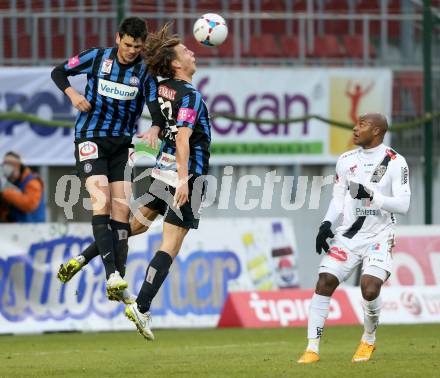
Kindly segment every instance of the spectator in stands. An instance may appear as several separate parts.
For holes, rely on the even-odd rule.
[[[45,222],[45,213],[44,186],[41,178],[24,165],[20,156],[16,153],[11,151],[5,154],[3,160],[0,170],[0,221],[5,222],[31,223],[36,222]]]

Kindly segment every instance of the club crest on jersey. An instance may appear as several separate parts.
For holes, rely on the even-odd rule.
[[[376,183],[380,182],[387,170],[387,166],[385,165],[379,165],[375,170],[370,181]]]
[[[113,61],[112,59],[105,59],[102,64],[101,69],[101,73],[104,74],[110,74],[112,69]]]
[[[176,90],[170,88],[164,85],[160,85],[158,89],[158,92],[159,96],[163,97],[170,100],[175,100],[176,92]]]
[[[129,81],[129,84],[132,86],[137,86],[135,87],[139,86],[140,81],[138,77],[134,76],[132,76]]]

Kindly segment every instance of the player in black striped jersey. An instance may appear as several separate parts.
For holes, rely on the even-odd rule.
[[[131,179],[126,177],[125,170],[129,157],[135,126],[146,101],[152,116],[154,125],[161,125],[164,121],[157,100],[157,81],[148,71],[140,54],[147,35],[147,28],[143,19],[132,17],[123,20],[116,35],[117,47],[107,48],[93,48],[71,58],[52,71],[52,78],[56,84],[71,100],[73,106],[79,110],[75,125],[75,156],[79,175],[85,179],[85,185],[91,197],[93,215],[92,220],[93,232],[97,248],[104,264],[107,280],[107,292],[110,299],[120,296],[127,284],[123,279],[127,255],[127,239],[129,232],[129,203],[131,192]],[[84,264],[86,258],[80,257],[70,260],[60,268],[58,276],[64,283],[73,272],[78,271]],[[87,74],[87,84],[84,97],[69,84],[68,76]],[[147,133],[144,138],[150,138]]]
[[[410,202],[410,192],[407,163],[403,157],[382,142],[388,127],[387,120],[382,114],[370,113],[360,117],[353,130],[353,140],[360,148],[340,155],[336,167],[336,180],[333,191],[333,197],[326,215],[320,227],[316,240],[316,252],[320,254],[323,249],[326,253],[320,264],[318,281],[310,306],[308,325],[308,336],[309,342],[306,350],[298,361],[300,363],[312,363],[319,360],[319,342],[322,335],[324,324],[329,312],[330,298],[339,284],[347,279],[356,267],[361,266],[362,270],[360,283],[363,300],[364,318],[364,331],[358,348],[352,358],[352,362],[363,362],[369,360],[375,348],[376,331],[381,307],[380,290],[390,274],[392,263],[391,253],[394,242],[395,213],[404,214],[408,211]],[[336,230],[335,236],[330,228],[342,214],[342,223]]]
[[[184,238],[190,229],[198,228],[200,210],[205,184],[204,176],[208,173],[210,152],[211,132],[208,111],[200,93],[192,85],[192,77],[196,69],[194,53],[184,46],[177,35],[168,36],[169,24],[158,33],[148,35],[146,46],[146,61],[151,74],[169,78],[159,82],[158,93],[161,110],[166,119],[166,127],[152,126],[149,132],[149,143],[155,145],[160,134],[163,140],[152,175],[154,179],[147,193],[148,200],[131,221],[131,235],[136,235],[146,231],[159,214],[164,216],[163,242],[147,268],[146,277],[135,304],[126,308],[126,314],[136,325],[143,336],[151,341],[154,337],[149,326],[151,317],[149,311],[151,302],[165,279],[173,260],[178,253]],[[83,262],[78,270],[66,272],[64,282],[68,281],[86,264],[98,254],[96,244],[92,243],[80,256]]]

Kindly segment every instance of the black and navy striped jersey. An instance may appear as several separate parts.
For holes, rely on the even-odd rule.
[[[167,154],[175,156],[176,148],[176,135],[179,127],[188,127],[194,130],[189,140],[190,152],[188,172],[194,175],[205,175],[208,173],[210,153],[211,135],[211,130],[209,116],[207,108],[201,94],[190,84],[183,80],[167,79],[160,82],[158,88],[158,99],[161,110],[166,120],[166,125],[163,131],[163,142],[157,160],[159,163],[163,154]]]
[[[142,62],[142,58],[138,57],[133,63],[124,65],[119,62],[117,56],[118,48],[91,48],[71,58],[54,70],[63,70],[66,77],[81,74],[87,74],[87,84],[85,90],[85,97],[92,106],[92,110],[88,112],[79,112],[76,119],[75,130],[75,138],[118,136],[133,136],[136,123],[142,112],[146,101],[153,119],[153,124],[163,124],[163,118],[160,114],[157,98],[157,80],[147,72],[147,66]],[[60,89],[65,90],[56,82]]]

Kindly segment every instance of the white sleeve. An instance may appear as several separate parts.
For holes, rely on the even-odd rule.
[[[409,183],[409,170],[406,161],[403,157],[399,156],[393,164],[390,164],[391,181],[392,189],[392,196],[385,196],[377,191],[374,192],[372,204],[376,205],[379,208],[389,212],[395,213],[406,214],[408,211],[410,203],[410,199],[411,193]]]
[[[328,221],[333,224],[339,217],[343,212],[345,193],[346,195],[347,185],[345,175],[341,166],[340,160],[338,160],[336,167],[336,172],[335,183],[333,187],[333,191],[332,198],[330,202],[329,207],[323,221]]]

